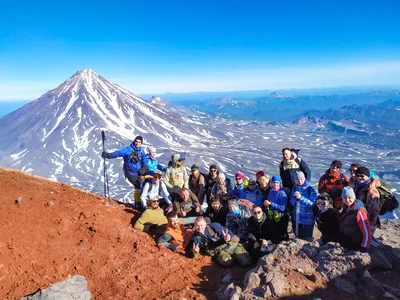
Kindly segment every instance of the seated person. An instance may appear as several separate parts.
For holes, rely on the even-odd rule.
[[[213,223],[218,223],[224,227],[226,222],[226,217],[229,211],[228,207],[223,205],[218,197],[216,198],[212,198],[211,201],[210,205],[207,209],[205,213],[205,216],[210,218],[212,224]]]
[[[155,170],[153,176],[152,180],[144,184],[140,198],[142,206],[145,210],[146,206],[147,200],[157,198],[160,200],[160,207],[168,206],[168,211],[172,211],[172,205],[171,198],[168,192],[165,184],[162,180],[162,172],[158,170]]]
[[[219,173],[217,177],[217,181],[216,182],[212,188],[210,194],[210,201],[211,203],[212,199],[218,198],[222,204],[222,205],[227,207],[228,200],[231,198],[231,186],[229,182],[227,182],[226,177],[224,173]]]
[[[211,223],[207,225],[204,217],[200,216],[196,220],[194,224],[194,231],[192,241],[193,241],[192,252],[193,257],[197,257],[201,251],[215,258],[218,264],[219,264],[223,267],[233,267],[235,259],[241,267],[249,267],[252,263],[250,255],[248,253],[240,243],[238,243],[238,239],[232,232],[227,229],[224,229],[219,223]]]
[[[343,201],[345,205],[342,213],[340,216],[340,230],[337,239],[341,246],[350,250],[358,250],[362,252],[367,252],[372,240],[372,236],[370,224],[368,218],[367,212],[361,200],[357,200],[353,189],[349,186],[343,188],[342,193]]]
[[[153,198],[154,199],[147,200],[147,208],[136,222],[134,226],[135,229],[146,232],[152,231],[152,232],[157,234],[161,234],[165,232],[167,222],[167,218],[165,217],[164,212],[159,206],[159,201],[157,197]]]
[[[240,240],[240,242],[246,242],[248,231],[248,219],[251,215],[249,207],[238,204],[237,200],[231,199],[228,204],[229,212],[226,218],[226,225],[225,223],[226,228],[233,232]]]
[[[174,211],[172,211],[167,214],[168,224],[165,233],[159,238],[157,243],[160,247],[164,246],[174,251],[185,250],[192,238],[193,234],[192,230],[185,227],[181,219],[179,219],[178,214]]]
[[[328,243],[326,242],[334,241],[339,231],[339,213],[332,207],[333,201],[328,193],[321,193],[317,198],[316,202],[316,206],[313,208],[318,230],[322,233],[321,239],[323,243]]]
[[[201,211],[200,203],[199,202],[196,196],[190,191],[186,188],[182,188],[179,194],[179,197],[173,202],[174,209],[178,214],[178,216],[185,219],[191,217],[190,220],[191,219],[190,223],[193,223],[196,217],[200,215]],[[187,224],[186,221],[185,224]]]
[[[260,206],[261,206],[261,202],[262,194],[259,190],[257,186],[256,180],[255,178],[251,178],[248,182],[248,184],[245,188],[241,190],[239,194],[240,199],[244,199],[250,201],[253,205]]]
[[[247,248],[254,260],[260,257],[273,250],[273,247],[268,247],[271,243],[275,244],[281,241],[280,240],[276,229],[275,222],[265,214],[260,206],[255,206],[252,211],[253,215],[248,219],[248,227]]]

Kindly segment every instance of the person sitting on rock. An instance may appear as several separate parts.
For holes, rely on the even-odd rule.
[[[301,171],[303,172],[307,181],[310,181],[311,177],[311,171],[305,161],[299,157],[296,151],[300,151],[295,149],[283,148],[282,153],[283,160],[280,164],[280,176],[282,180],[282,186],[291,190],[292,190],[296,182],[296,172]]]
[[[147,200],[151,199],[158,198],[160,202],[160,207],[167,206],[168,211],[172,211],[172,200],[168,192],[165,184],[162,180],[162,171],[156,170],[153,175],[151,181],[145,183],[142,189],[141,198],[140,196],[142,206],[144,209],[146,208]]]
[[[345,205],[342,213],[340,216],[340,231],[337,237],[337,240],[342,247],[352,250],[358,250],[362,252],[367,252],[372,240],[372,234],[367,212],[362,201],[356,199],[356,195],[351,187],[344,187],[342,191],[342,197]]]
[[[226,217],[229,211],[228,207],[222,204],[220,198],[216,197],[211,199],[211,202],[207,209],[204,216],[210,218],[212,224],[213,223],[218,223],[224,227],[225,227],[226,221]]]
[[[242,267],[249,267],[252,262],[249,254],[239,242],[238,244],[239,239],[229,230],[224,228],[218,223],[213,223],[207,224],[204,217],[200,216],[196,220],[194,224],[194,231],[192,241],[193,243],[191,255],[195,258],[202,252],[215,258],[217,263],[223,267],[232,267],[235,261]]]
[[[193,166],[192,164],[191,170],[192,174],[189,177],[189,188],[197,197],[201,205],[203,204],[205,195],[205,180],[204,176],[200,173],[198,166],[194,164]]]
[[[293,210],[292,221],[293,230],[298,238],[305,239],[311,239],[313,235],[313,231],[315,220],[313,213],[313,206],[315,205],[317,194],[313,187],[307,181],[303,172],[300,171],[296,173],[296,184],[293,188],[290,203],[294,208]],[[296,226],[298,226],[298,231],[296,234]]]
[[[273,219],[268,217],[263,211],[261,206],[255,206],[252,211],[252,216],[248,220],[248,228],[247,247],[253,259],[257,259],[267,253],[272,251],[273,249],[272,245],[280,242],[277,230]]]
[[[165,233],[159,238],[157,242],[160,247],[164,246],[174,251],[184,251],[187,247],[192,239],[193,233],[191,229],[186,228],[182,220],[178,216],[177,212],[172,211],[167,214],[168,224]]]
[[[177,153],[173,155],[171,159],[172,163],[171,167],[168,167],[164,177],[164,181],[171,196],[174,201],[176,196],[177,197],[180,191],[183,187],[188,188],[188,178],[187,174],[186,167],[183,162],[184,158],[179,154]]]
[[[238,236],[241,242],[246,242],[248,231],[248,219],[251,215],[249,206],[239,205],[237,200],[231,199],[228,203],[229,212],[226,217],[226,225],[225,223],[226,228],[233,232],[237,236]]]
[[[209,173],[205,176],[205,187],[206,191],[207,203],[209,203],[211,199],[210,197],[212,189],[214,185],[217,181],[218,171],[217,166],[213,164],[214,165],[210,165],[209,169]]]
[[[140,183],[139,178],[147,172],[147,163],[146,154],[142,147],[143,139],[141,136],[137,136],[131,144],[131,145],[110,153],[105,151],[101,153],[103,158],[111,159],[121,157],[123,157],[124,161],[124,172],[125,178],[135,187],[134,194],[134,199],[136,202],[140,202]]]
[[[316,205],[313,209],[314,210],[314,214],[318,230],[322,233],[321,239],[324,244],[331,241],[335,241],[335,240],[340,228],[339,223],[339,212],[332,207],[333,200],[328,193],[322,193],[317,196]]]
[[[222,205],[227,207],[228,201],[231,197],[231,187],[230,183],[226,181],[226,178],[224,173],[219,173],[217,177],[217,181],[214,185],[211,191],[210,196],[210,200],[212,203],[213,199],[218,198],[222,204]]]
[[[166,228],[167,220],[164,214],[164,210],[159,207],[159,203],[158,196],[157,196],[152,199],[147,201],[147,209],[142,214],[139,219],[135,223],[134,228],[141,231],[147,232],[151,232],[157,234],[163,234]]]
[[[343,206],[343,202],[341,196],[341,191],[344,186],[348,186],[349,182],[349,177],[341,171],[342,163],[338,160],[334,160],[331,164],[329,169],[325,173],[325,174],[321,176],[319,180],[318,191],[320,193],[328,193],[333,200],[333,208],[339,210]]]
[[[368,218],[372,233],[373,234],[380,225],[379,214],[381,207],[380,194],[377,188],[381,186],[380,180],[376,177],[372,179],[370,172],[368,168],[361,166],[356,170],[357,182],[354,191],[355,191],[356,199],[362,201],[368,213]]]
[[[195,194],[190,191],[186,188],[182,188],[180,192],[179,197],[173,202],[174,209],[181,218],[186,219],[184,224],[188,224],[193,223],[196,218],[196,217],[200,215],[201,209],[200,204]]]
[[[245,178],[244,173],[239,171],[239,172],[236,173],[235,178],[236,183],[232,191],[231,190],[231,195],[237,199],[240,199],[242,191],[243,190],[244,190],[246,186],[245,183]]]
[[[239,195],[240,199],[244,199],[249,201],[250,202],[254,205],[256,205],[261,206],[261,202],[262,194],[257,187],[257,183],[255,178],[250,178],[248,182],[248,184],[245,188],[241,190]]]
[[[160,170],[158,171],[164,172],[168,169],[164,166],[159,164],[157,157],[156,148],[152,147],[150,148],[150,152],[151,153],[147,154],[147,163],[148,173],[149,175],[153,175],[155,171]]]
[[[289,221],[288,202],[288,193],[291,191],[287,189],[287,191],[281,187],[281,180],[280,176],[272,176],[271,183],[272,183],[270,191],[267,197],[263,202],[263,210],[274,220],[280,241],[284,240],[288,240],[288,225]]]

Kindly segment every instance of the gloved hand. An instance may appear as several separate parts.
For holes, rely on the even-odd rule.
[[[107,158],[108,160],[109,156],[109,153],[105,151],[103,151],[102,154],[102,158]]]
[[[360,250],[361,253],[368,253],[368,248],[364,247],[361,247]]]
[[[297,191],[292,195],[298,200],[300,200],[302,196],[300,192],[298,191]]]

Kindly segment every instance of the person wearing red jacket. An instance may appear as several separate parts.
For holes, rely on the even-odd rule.
[[[343,173],[341,169],[342,165],[341,161],[335,159],[331,164],[329,169],[321,177],[319,181],[318,189],[318,193],[327,193],[333,200],[333,209],[339,210],[343,205],[343,201],[341,195],[343,187],[348,186],[349,184],[349,177]]]

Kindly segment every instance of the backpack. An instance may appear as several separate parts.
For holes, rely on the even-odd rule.
[[[399,207],[399,203],[398,201],[392,192],[387,188],[381,185],[377,188],[379,192],[380,196],[380,204],[381,208],[379,214],[379,215],[383,215],[387,213],[387,212],[391,212]]]

